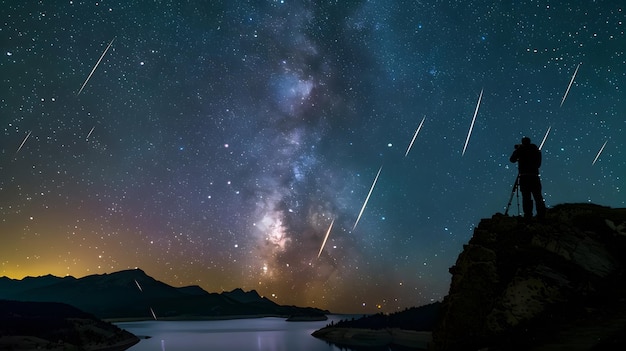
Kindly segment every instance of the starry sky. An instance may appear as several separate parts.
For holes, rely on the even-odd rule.
[[[505,210],[518,169],[507,159],[523,135],[538,145],[550,129],[543,147],[542,181],[547,207],[566,202],[590,202],[613,207],[625,207],[626,47],[624,6],[615,1],[315,1],[157,1],[6,1],[0,2],[0,276],[18,278],[48,274],[82,276],[139,267],[151,276],[175,286],[196,284],[213,293],[240,288],[256,291],[278,303],[318,307],[337,312],[388,312],[437,301],[447,294],[451,267],[480,220]],[[515,198],[509,213],[518,214]],[[332,222],[327,242],[317,257]],[[424,122],[409,149],[420,122]]]

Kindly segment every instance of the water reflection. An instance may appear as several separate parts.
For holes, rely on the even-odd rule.
[[[130,351],[164,351],[169,350],[204,351],[208,349],[238,351],[289,351],[293,350],[312,351],[413,351],[417,349],[395,346],[359,347],[344,345],[336,345],[311,336],[312,332],[325,326],[331,322],[335,323],[346,316],[331,315],[328,321],[304,322],[287,322],[281,318],[268,318],[210,321],[148,321],[124,323],[117,323],[118,326],[131,332],[138,336],[148,336],[148,339],[142,339],[139,343],[128,349]]]
[[[132,351],[159,351],[174,350],[197,351],[210,349],[240,351],[279,351],[284,350],[337,351],[342,349],[311,336],[312,332],[325,326],[328,321],[316,322],[288,322],[280,318],[261,318],[257,319],[226,320],[220,321],[148,321],[125,323],[117,323],[118,326],[140,336],[149,336],[149,339],[142,339],[139,343],[127,350]],[[341,317],[336,317],[337,321]]]

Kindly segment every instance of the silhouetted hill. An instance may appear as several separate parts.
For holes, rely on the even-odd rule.
[[[220,294],[207,292],[197,286],[177,288],[156,280],[138,268],[107,274],[87,276],[79,279],[71,277],[60,278],[51,276],[37,277],[28,277],[20,280],[0,278],[0,299],[6,299],[26,301],[50,301],[67,303],[102,318],[152,318],[152,310],[158,318],[191,317],[223,317],[239,315],[278,315],[285,316],[312,310],[310,309],[291,306],[281,306],[265,298],[259,296],[256,291],[244,292],[240,289]],[[311,309],[320,313],[328,312],[315,309]]]
[[[223,295],[233,300],[241,303],[245,303],[258,302],[264,299],[255,291],[257,290],[253,290],[246,292],[239,288],[238,288],[228,292],[224,292]],[[266,298],[265,300],[269,302]]]
[[[441,302],[437,302],[419,307],[413,307],[397,312],[389,314],[381,314],[367,315],[357,319],[343,320],[326,327],[347,328],[380,329],[391,328],[399,328],[407,330],[424,331],[432,331],[439,316]]]
[[[75,277],[58,277],[51,275],[47,275],[39,277],[26,277],[20,281],[20,284],[15,284],[15,280],[5,277],[0,277],[0,291],[4,294],[16,293],[20,291],[23,291],[40,288],[46,286],[52,285],[59,282],[66,281],[75,280]]]
[[[563,204],[548,210],[546,219],[541,222],[496,214],[492,218],[481,220],[472,237],[450,270],[452,277],[449,292],[442,303],[441,318],[433,332],[434,348],[439,351],[488,349],[493,350],[620,350],[626,349],[626,219],[626,209],[614,209],[591,204]]]
[[[431,341],[431,332],[439,317],[440,303],[436,302],[425,306],[409,308],[405,310],[387,315],[383,314],[368,315],[358,319],[342,320],[336,323],[332,323],[312,333],[313,336],[336,344],[340,346],[352,347],[381,347],[385,349],[411,348],[425,349]]]
[[[137,337],[109,323],[98,320],[92,315],[79,310],[72,306],[66,304],[50,302],[29,302],[0,300],[0,350],[33,350],[37,349],[58,350],[124,350],[140,341]]]

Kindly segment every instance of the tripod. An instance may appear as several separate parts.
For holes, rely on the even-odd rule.
[[[508,215],[508,212],[511,205],[514,194],[517,194],[517,199],[518,217],[520,214],[519,193],[519,172],[514,183],[510,197],[504,214],[505,216]]]

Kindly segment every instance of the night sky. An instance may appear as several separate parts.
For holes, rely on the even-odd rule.
[[[278,303],[320,307],[336,312],[390,312],[439,300],[449,291],[450,268],[480,220],[505,210],[518,169],[507,159],[523,135],[538,145],[550,127],[543,149],[542,183],[548,208],[565,202],[590,202],[613,207],[625,207],[626,130],[626,11],[619,1],[374,1],[4,1],[0,2],[0,275],[16,278],[49,274],[80,277],[139,267],[150,276],[175,286],[196,284],[213,293],[238,288],[254,290]],[[380,168],[380,174],[355,229],[355,223]],[[463,150],[480,97],[480,103],[469,141]],[[424,123],[406,157],[407,149],[422,119]],[[319,258],[319,250],[332,221],[333,227]],[[515,198],[509,214],[518,214]]]

